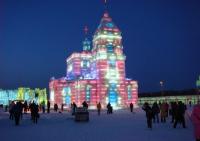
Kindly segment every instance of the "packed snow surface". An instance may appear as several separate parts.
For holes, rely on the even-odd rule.
[[[75,122],[73,116],[68,112],[58,113],[52,112],[49,114],[45,113],[45,114],[40,113],[40,118],[37,125],[31,122],[30,118],[30,114],[25,114],[19,126],[15,126],[14,121],[8,119],[9,115],[1,110],[0,113],[0,141],[26,141],[24,140],[31,141],[194,141],[193,132],[193,127],[189,117],[188,111],[185,117],[186,117],[186,124],[187,128],[185,129],[179,124],[175,130],[170,122],[170,118],[168,118],[166,123],[153,123],[153,130],[147,128],[146,120],[144,111],[139,108],[135,109],[134,113],[129,112],[129,110],[120,110],[114,111],[114,113],[110,115],[106,115],[106,111],[102,111],[101,115],[99,117],[96,111],[90,111],[90,118],[89,122]]]

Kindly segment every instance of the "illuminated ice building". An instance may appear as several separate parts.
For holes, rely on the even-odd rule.
[[[28,88],[22,87],[17,88],[19,89],[10,90],[6,90],[0,89],[0,106],[1,104],[4,105],[8,105],[12,102],[10,101],[27,101],[28,103],[34,101],[36,103],[41,104],[44,100],[45,104],[47,101],[47,97],[46,88],[44,89],[35,88],[35,89]]]
[[[79,53],[72,53],[66,60],[67,66],[66,73],[66,77],[58,79],[52,78],[49,83],[50,95],[50,102],[59,104],[63,103],[69,106],[73,101],[79,106],[81,106],[83,101],[86,101],[89,105],[90,108],[96,108],[97,103],[100,102],[103,108],[106,108],[107,103],[110,102],[114,109],[123,108],[127,107],[131,102],[135,105],[137,105],[138,95],[138,88],[137,81],[132,80],[126,78],[125,69],[125,63],[126,57],[123,53],[123,49],[121,32],[113,22],[111,18],[107,12],[105,12],[97,29],[93,37],[92,46],[90,41],[86,37],[83,43],[83,51]]]

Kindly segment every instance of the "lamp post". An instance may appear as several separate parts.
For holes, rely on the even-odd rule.
[[[196,82],[196,87],[199,88],[200,86],[200,75],[199,78]]]
[[[165,96],[164,95],[163,87],[164,83],[163,81],[160,81],[161,92],[161,96]]]
[[[196,82],[197,92],[198,100],[197,101],[200,99],[198,95],[199,95],[200,91],[199,86],[200,88],[200,75],[199,78]]]

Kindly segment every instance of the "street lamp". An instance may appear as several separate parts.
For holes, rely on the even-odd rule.
[[[160,81],[161,91],[161,96],[164,96],[163,87],[164,82],[162,81]]]
[[[199,78],[196,82],[197,91],[197,95],[199,95],[200,89],[199,90],[200,84],[200,75]],[[199,100],[199,96],[198,98],[197,102]]]

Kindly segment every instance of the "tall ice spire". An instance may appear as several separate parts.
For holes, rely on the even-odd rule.
[[[107,11],[107,2],[108,1],[104,0],[105,10],[102,18],[101,19],[100,23],[95,32],[93,38],[93,46],[92,51],[94,51],[99,48],[108,48],[112,43],[113,48],[122,48],[121,42],[122,36],[121,37],[121,32],[117,26],[115,24],[112,19],[109,15]]]
[[[104,10],[106,14],[107,11],[107,0],[104,0]]]
[[[83,30],[84,30],[85,36],[85,38],[83,42],[83,51],[90,51],[91,46],[90,48],[90,46],[91,42],[89,41],[87,37],[88,32],[88,28],[86,25]]]

